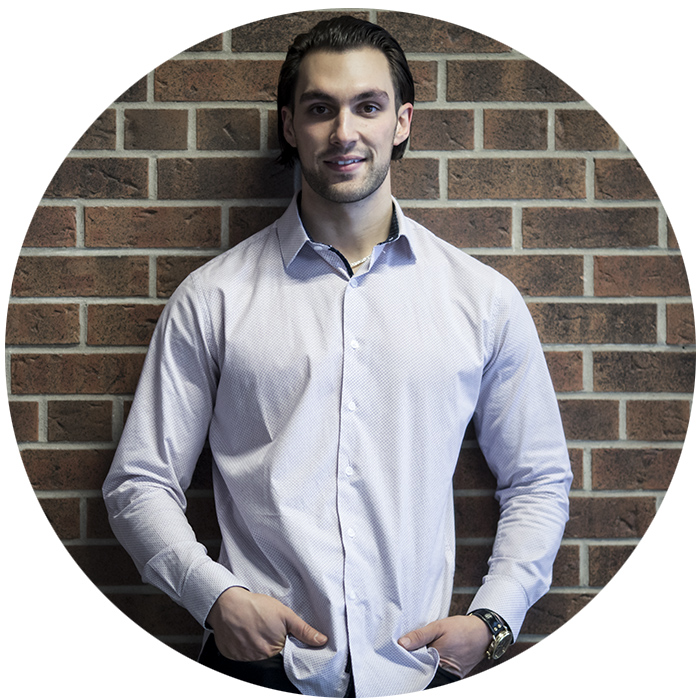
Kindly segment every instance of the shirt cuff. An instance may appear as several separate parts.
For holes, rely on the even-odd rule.
[[[482,608],[493,611],[507,623],[513,634],[515,640],[519,633],[529,606],[527,596],[521,585],[513,579],[502,576],[486,576],[469,607],[468,612]]]

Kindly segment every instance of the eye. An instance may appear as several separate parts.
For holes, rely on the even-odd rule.
[[[381,108],[375,104],[365,104],[361,106],[360,111],[364,114],[373,114],[379,112]]]
[[[329,112],[328,108],[324,105],[318,104],[310,107],[309,111],[312,115],[317,116],[322,116],[328,114]]]

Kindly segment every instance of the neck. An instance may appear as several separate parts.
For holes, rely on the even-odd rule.
[[[359,260],[370,254],[375,245],[384,241],[389,235],[392,213],[392,202],[389,188],[380,194],[379,190],[372,195],[358,202],[346,203],[331,202],[319,196],[303,182],[300,213],[303,224],[310,236],[316,241],[330,245],[340,252],[350,261]]]

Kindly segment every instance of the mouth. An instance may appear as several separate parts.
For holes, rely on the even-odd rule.
[[[358,156],[345,156],[343,157],[335,157],[326,159],[323,161],[325,165],[338,172],[351,172],[357,169],[366,159]]]

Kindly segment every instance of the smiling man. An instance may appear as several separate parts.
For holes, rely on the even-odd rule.
[[[484,657],[499,658],[519,632],[527,609],[547,590],[566,519],[571,475],[557,404],[535,329],[521,296],[506,279],[405,217],[391,192],[391,162],[405,153],[413,112],[413,82],[405,56],[393,38],[376,25],[345,17],[321,23],[293,42],[281,71],[278,94],[278,124],[282,163],[300,165],[301,188],[280,220],[194,272],[173,295],[157,325],[133,405],[104,492],[113,529],[144,577],[190,611],[206,630],[200,662],[232,677],[284,691],[330,697],[371,697],[416,691],[460,680]],[[449,616],[455,561],[452,479],[466,427],[471,420],[496,484],[501,517],[488,570],[467,614]],[[198,542],[185,516],[187,487],[206,439],[213,454],[213,480],[223,547],[216,562]]]

